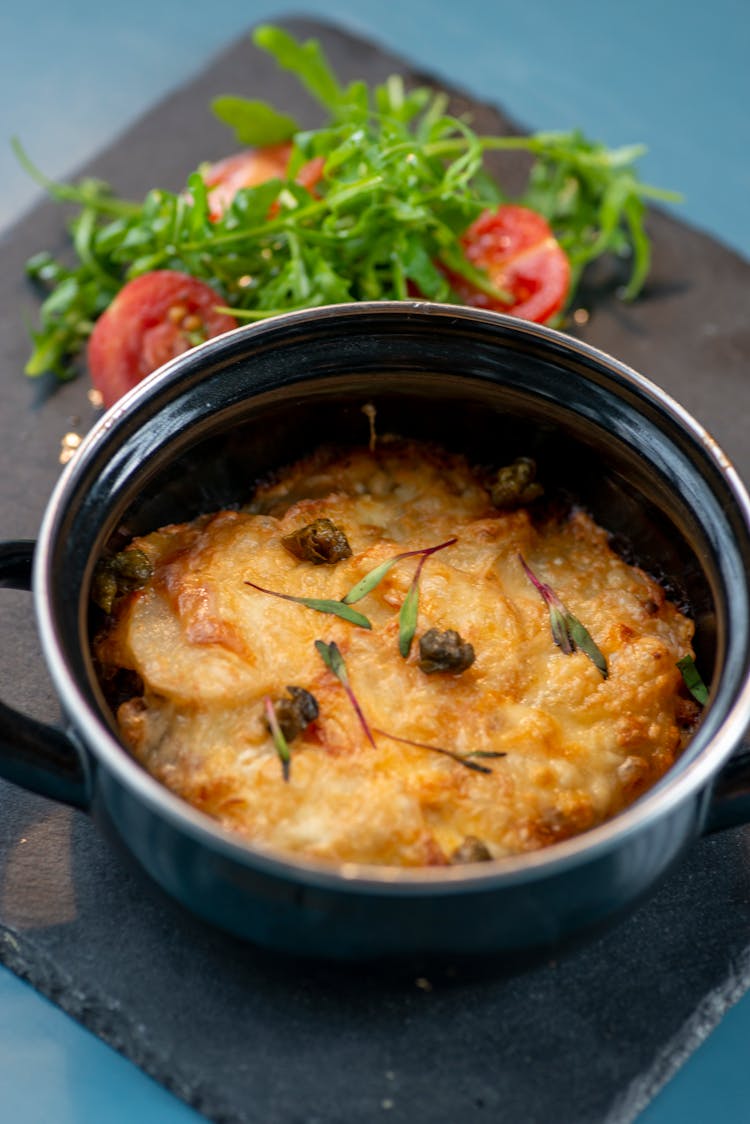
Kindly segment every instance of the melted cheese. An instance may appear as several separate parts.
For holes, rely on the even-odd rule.
[[[135,540],[155,568],[146,587],[121,599],[105,632],[96,641],[96,657],[105,668],[129,668],[141,677],[144,693],[120,705],[116,715],[123,740],[146,768],[179,795],[257,845],[327,860],[413,866],[446,863],[467,838],[477,837],[493,857],[529,851],[585,830],[621,810],[668,769],[684,743],[686,702],[676,661],[691,650],[692,625],[644,572],[625,563],[609,548],[606,534],[581,511],[537,527],[528,509],[505,513],[492,508],[483,480],[462,459],[414,444],[385,442],[376,452],[321,453],[259,490],[249,510],[221,512]],[[420,575],[417,638],[429,628],[454,629],[475,649],[476,661],[461,674],[420,671],[417,641],[406,661],[398,651],[398,614],[420,559],[403,559],[357,606],[373,623],[370,630],[254,589],[245,581],[293,596],[340,599],[368,570],[399,553],[435,545],[457,535],[458,542],[427,559]],[[290,683],[310,691],[319,703],[319,717],[292,742],[291,774],[287,783],[264,718],[263,697],[279,698]],[[567,656],[553,643],[548,609],[522,569],[519,554],[587,628],[609,664],[606,680],[581,650]],[[283,536],[324,515],[345,531],[353,555],[331,566],[297,560],[280,542]],[[376,735],[372,746],[339,680],[325,667],[314,641],[337,642],[362,711]],[[472,759],[491,771],[473,771],[447,756],[385,735],[457,752],[505,755]]]

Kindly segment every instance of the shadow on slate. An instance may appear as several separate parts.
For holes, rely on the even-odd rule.
[[[473,1124],[480,1121],[571,1124],[629,1121],[743,989],[750,952],[750,836],[742,829],[698,842],[679,869],[643,907],[607,934],[552,961],[521,970],[492,962],[339,967],[284,958],[238,943],[187,915],[112,853],[85,817],[0,783],[0,960],[216,1123],[342,1124],[375,1120]],[[748,263],[704,235],[657,211],[650,218],[655,265],[641,301],[626,307],[612,297],[619,278],[605,275],[576,302],[592,311],[584,338],[629,363],[680,399],[711,430],[747,478],[750,461],[744,422],[750,415],[750,328],[742,306],[750,278]],[[60,437],[70,428],[81,432],[94,420],[83,379],[55,390],[24,380],[21,373],[28,347],[24,324],[34,320],[36,301],[23,280],[23,261],[40,248],[62,249],[66,239],[60,207],[44,203],[4,235],[1,292],[0,528],[4,538],[33,537],[57,474]],[[146,116],[84,170],[112,182],[119,194],[138,197],[155,184],[176,190],[199,160],[223,157],[233,147],[230,135],[208,112],[210,97],[229,92],[264,97],[314,126],[318,113],[302,92],[244,39]],[[5,699],[48,721],[57,710],[35,640],[28,596],[4,593],[0,606],[0,629],[15,642],[0,645],[0,679]],[[285,24],[298,36],[317,35],[341,77],[378,81],[409,66],[372,45],[316,23],[294,20]],[[453,109],[471,112],[479,131],[517,130],[495,110],[456,94]],[[523,159],[503,157],[493,167],[513,188],[523,177]]]

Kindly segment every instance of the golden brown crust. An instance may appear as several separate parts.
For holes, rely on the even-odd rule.
[[[117,716],[122,739],[140,761],[169,788],[257,845],[329,860],[413,866],[449,863],[469,838],[496,857],[532,850],[586,830],[629,804],[669,768],[683,745],[696,712],[685,697],[676,660],[691,652],[692,627],[653,580],[612,553],[604,532],[583,512],[536,527],[527,510],[497,511],[490,502],[485,482],[463,459],[419,444],[394,442],[369,450],[322,451],[259,490],[247,511],[221,512],[135,540],[155,568],[151,581],[119,602],[110,625],[95,643],[101,665],[134,670],[145,684],[143,696],[120,705]],[[253,589],[246,582],[295,596],[340,599],[370,569],[402,552],[432,546],[455,536],[457,543],[427,559],[421,574],[417,638],[428,629],[455,630],[475,649],[475,662],[461,673],[424,674],[416,642],[407,661],[398,652],[398,615],[419,559],[402,560],[356,607],[372,621],[372,631]],[[279,698],[289,683],[303,687],[316,698],[320,715],[293,742],[288,784],[264,718],[263,698]],[[552,642],[548,610],[522,568],[519,553],[587,628],[608,661],[606,680],[581,650],[566,656]],[[329,518],[345,532],[353,555],[327,567],[296,559],[282,546],[282,537],[317,518]],[[338,679],[325,667],[314,641],[338,643],[353,689],[372,728],[457,753],[492,753],[504,756],[477,759],[489,772],[472,771],[453,759],[379,734],[372,747]]]

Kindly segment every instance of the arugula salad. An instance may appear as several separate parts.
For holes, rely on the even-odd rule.
[[[218,164],[198,166],[179,193],[153,188],[141,202],[119,199],[109,185],[89,178],[74,185],[53,183],[37,170],[18,142],[13,142],[20,161],[56,200],[77,205],[70,227],[75,263],[71,266],[42,251],[27,263],[28,276],[45,292],[26,373],[32,376],[52,372],[63,381],[75,376],[84,350],[91,379],[108,405],[162,362],[217,333],[290,310],[349,301],[424,299],[490,308],[540,322],[562,323],[587,265],[606,254],[626,260],[628,275],[620,296],[632,301],[641,291],[650,266],[650,246],[644,222],[648,201],[676,201],[679,196],[641,183],[634,165],[645,149],[637,145],[610,150],[575,131],[506,136],[477,135],[467,120],[450,113],[446,94],[427,88],[408,89],[399,75],[372,89],[359,80],[342,86],[316,41],[299,42],[278,27],[264,26],[254,31],[253,42],[296,78],[326,111],[323,127],[305,130],[289,115],[260,101],[230,96],[218,98],[211,107],[244,148]],[[524,191],[512,199],[484,166],[487,153],[516,150],[526,152],[533,162]]]

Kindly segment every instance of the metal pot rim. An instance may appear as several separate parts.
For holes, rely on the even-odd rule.
[[[148,807],[199,842],[235,860],[281,877],[319,886],[349,887],[360,892],[412,895],[463,892],[470,888],[483,890],[546,877],[611,850],[655,820],[665,816],[709,784],[739,744],[750,723],[750,676],[746,677],[717,729],[684,768],[676,767],[633,805],[600,825],[570,839],[536,851],[483,864],[442,868],[393,868],[354,863],[333,864],[301,857],[288,858],[247,844],[170,792],[141,768],[88,705],[63,656],[56,633],[50,597],[50,557],[59,515],[76,489],[77,478],[89,450],[114,437],[121,419],[127,419],[159,392],[159,402],[179,380],[184,370],[215,359],[238,338],[247,337],[249,343],[284,324],[290,325],[363,316],[427,316],[439,321],[493,322],[513,334],[552,343],[595,364],[665,410],[721,474],[750,533],[750,499],[730,460],[700,423],[657,385],[602,351],[552,329],[492,312],[417,301],[413,302],[364,302],[289,313],[215,337],[161,368],[123,398],[96,423],[61,476],[45,511],[34,562],[34,591],[41,643],[50,670],[75,736],[111,774]],[[700,728],[692,742],[702,740]]]

